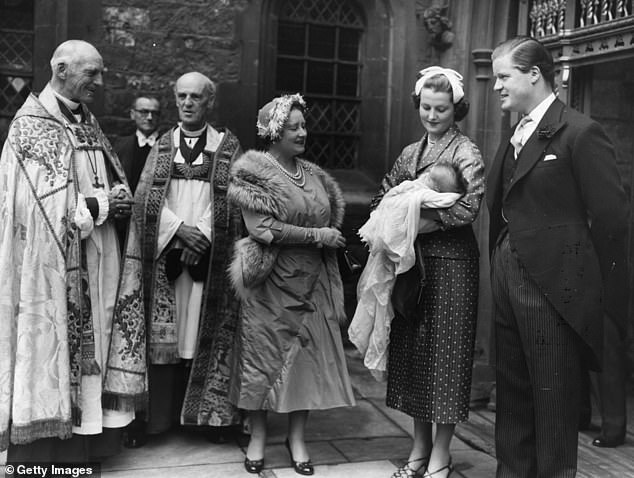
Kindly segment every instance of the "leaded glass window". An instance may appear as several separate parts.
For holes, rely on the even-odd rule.
[[[23,103],[31,91],[33,78],[33,47],[34,25],[34,0],[0,0],[0,117],[11,118]]]
[[[342,0],[285,0],[281,6],[278,27],[276,65],[276,94],[301,92],[307,101],[309,108],[306,120],[309,132],[309,141],[306,154],[306,158],[326,168],[353,169],[358,165],[360,126],[360,110],[361,40],[364,30],[364,23],[355,2]]]

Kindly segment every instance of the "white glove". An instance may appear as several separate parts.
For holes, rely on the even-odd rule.
[[[345,239],[339,230],[335,228],[327,227],[323,227],[321,228],[314,228],[316,239],[317,244],[321,247],[323,246],[327,247],[336,248],[345,246]]]

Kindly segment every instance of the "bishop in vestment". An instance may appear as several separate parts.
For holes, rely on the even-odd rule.
[[[239,412],[227,399],[230,369],[239,303],[233,295],[227,274],[233,241],[242,235],[242,224],[239,211],[228,203],[226,196],[230,166],[241,153],[240,141],[227,129],[216,129],[204,119],[214,100],[216,87],[208,77],[193,71],[180,77],[175,84],[175,94],[180,120],[179,124],[161,136],[149,155],[136,192],[135,200],[144,233],[143,254],[147,324],[149,332],[150,389],[148,433],[155,434],[167,430],[174,424],[225,427],[239,423]]]
[[[131,221],[125,251],[121,252],[114,221],[129,221],[132,201],[123,170],[110,144],[85,104],[92,102],[96,89],[102,85],[103,61],[97,50],[85,41],[71,40],[59,45],[51,59],[52,79],[39,96],[30,95],[11,123],[0,161],[0,342],[0,449],[8,449],[7,462],[85,462],[117,452],[122,428],[132,420],[136,404],[144,402],[146,377],[145,337],[139,236],[135,221]]]

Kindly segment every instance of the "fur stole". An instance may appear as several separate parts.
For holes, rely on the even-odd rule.
[[[231,170],[231,177],[227,195],[230,202],[240,208],[262,214],[270,215],[282,222],[288,222],[288,212],[286,206],[290,199],[286,192],[288,185],[275,166],[266,159],[262,151],[248,150],[236,161]],[[235,242],[234,255],[229,268],[229,274],[235,290],[240,297],[247,297],[251,289],[261,283],[267,278],[275,263],[280,247],[274,244],[264,244],[247,237]],[[299,159],[304,169],[320,179],[329,197],[331,212],[330,227],[340,227],[343,223],[345,204],[341,190],[333,178],[319,166],[305,160]]]

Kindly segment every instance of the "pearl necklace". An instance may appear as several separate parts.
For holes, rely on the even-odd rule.
[[[289,173],[270,152],[265,152],[264,154],[267,160],[273,164],[285,176],[296,186],[300,188],[304,188],[306,181],[306,177],[301,162],[298,161],[296,162],[297,172],[294,174]]]

